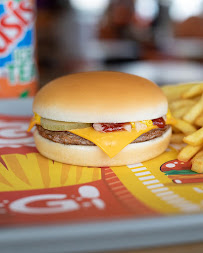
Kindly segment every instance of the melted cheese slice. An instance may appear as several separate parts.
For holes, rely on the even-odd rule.
[[[125,131],[120,131],[108,133],[103,133],[96,131],[91,127],[80,129],[69,130],[69,132],[71,132],[92,142],[102,149],[110,158],[114,157],[117,154],[125,147],[141,135],[151,130],[152,129],[159,128],[156,126],[150,126],[145,129],[138,132],[135,128],[132,128],[131,132]]]
[[[41,118],[38,114],[34,113],[34,115],[31,120],[28,128],[27,131],[30,132],[30,131],[36,124],[40,125],[41,123]]]
[[[166,115],[166,121],[165,119],[166,124],[171,125],[175,125],[176,124],[176,120],[172,115],[170,111],[169,109]]]

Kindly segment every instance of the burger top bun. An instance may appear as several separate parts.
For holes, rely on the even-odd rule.
[[[37,94],[34,100],[33,107],[33,111],[43,117],[48,119],[68,122],[103,123],[113,123],[137,121],[159,118],[167,113],[168,107],[167,99],[159,87],[153,82],[139,76],[117,72],[99,71],[97,72],[87,72],[72,74],[53,80],[42,88]]]

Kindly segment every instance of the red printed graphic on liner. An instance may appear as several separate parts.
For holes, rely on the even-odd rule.
[[[133,211],[134,215],[147,216],[151,216],[151,215],[155,216],[160,215],[152,209],[137,199],[136,199],[134,195],[129,192],[128,190],[119,179],[113,171],[112,169],[108,168],[103,168],[102,172],[104,180],[110,189],[116,197],[117,198],[127,207],[132,211]]]
[[[25,154],[34,152],[38,152],[35,146],[35,145],[32,132],[27,133],[27,129],[29,124],[30,118],[28,117],[20,117],[0,115],[0,155],[6,154],[11,154],[16,153],[21,154]],[[5,166],[4,162],[0,156],[0,162]]]
[[[80,185],[48,189],[29,191],[21,191],[0,193],[0,224],[3,225],[27,224],[38,223],[42,224],[46,223],[75,222],[88,221],[97,219],[130,217],[134,214],[117,201],[103,181],[96,181],[96,182]]]
[[[23,37],[26,28],[33,24],[35,14],[34,13],[33,6],[34,6],[31,0],[29,1],[25,0],[20,2],[14,1],[8,1],[6,5],[7,10],[6,13],[1,16],[0,23],[0,53],[6,55],[10,51],[11,47],[15,45],[20,38]]]
[[[161,166],[160,170],[166,174],[174,183],[179,184],[198,183],[199,183],[203,182],[203,173],[197,173],[192,171],[191,168],[191,161],[185,162],[180,161],[176,159],[175,160],[169,161],[165,163]]]
[[[0,193],[0,225],[6,225],[4,226],[19,224],[25,225],[28,224],[37,224],[68,222],[66,223],[106,219],[115,219],[151,216],[155,214],[159,215],[140,202],[128,192],[129,194],[125,201],[119,193],[113,192],[111,190],[104,180],[100,180],[86,184],[63,187],[46,189],[26,191],[6,192]],[[129,196],[133,202],[126,205],[128,199],[129,201]]]
[[[30,118],[26,117],[14,117],[0,116],[0,154],[5,154],[14,153],[17,149],[17,153],[24,154],[32,152],[37,152],[35,146],[32,132],[27,132],[27,130],[29,123]]]

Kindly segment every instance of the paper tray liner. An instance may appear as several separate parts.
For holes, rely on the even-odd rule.
[[[198,213],[203,210],[203,174],[198,174],[191,171],[191,162],[184,163],[177,160],[177,154],[181,146],[171,144],[165,152],[159,156],[151,160],[137,164],[115,167],[95,168],[97,167],[86,167],[63,164],[48,159],[39,154],[35,146],[32,134],[26,131],[30,119],[26,117],[1,116],[0,117],[0,224],[3,226],[61,223],[75,223],[128,218],[161,217],[165,216]]]

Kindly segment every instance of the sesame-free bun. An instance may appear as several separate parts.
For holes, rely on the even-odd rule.
[[[37,94],[34,100],[33,111],[42,117],[53,120],[69,122],[102,123],[112,123],[137,121],[153,119],[161,117],[167,113],[168,106],[166,97],[158,86],[151,81],[141,77],[134,75],[118,72],[96,71],[94,72],[88,72],[72,74],[62,77],[52,81],[43,87]]]
[[[40,153],[46,157],[53,160],[64,163],[82,166],[95,166],[99,167],[110,166],[119,166],[128,164],[132,164],[142,162],[153,158],[159,155],[165,151],[169,143],[171,135],[171,126],[163,135],[157,138],[148,141],[137,143],[133,143],[128,145],[113,158],[109,158],[99,147],[95,146],[70,145],[66,145],[58,143],[53,142],[43,137],[39,134],[37,129],[35,130],[34,135],[36,146]]]

